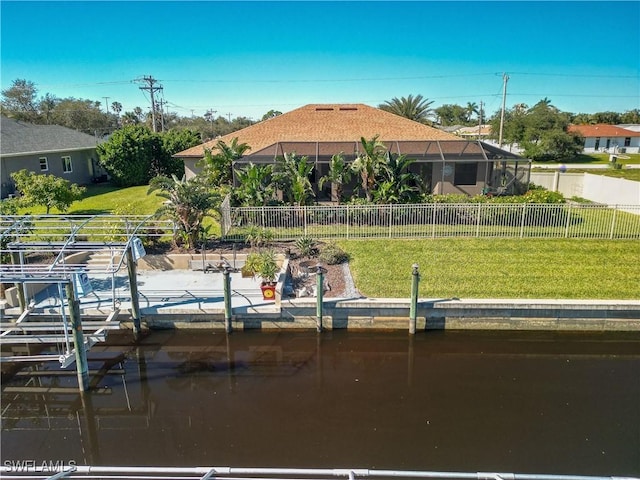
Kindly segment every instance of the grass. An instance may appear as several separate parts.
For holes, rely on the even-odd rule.
[[[139,186],[122,188],[106,185],[92,185],[87,187],[87,191],[80,201],[74,202],[66,213],[76,215],[124,214],[137,214],[141,215],[154,213],[162,204],[163,198],[159,197],[154,193],[147,195],[148,186]],[[36,215],[45,214],[47,210],[43,207],[22,208],[19,212],[20,216],[28,213]],[[54,210],[50,214],[56,214],[61,212]]]
[[[371,297],[409,298],[411,281],[411,264],[418,263],[421,272],[420,296],[424,298],[528,298],[553,299],[640,299],[640,243],[636,241],[507,239],[459,239],[403,240],[376,239],[372,240],[345,240],[337,242],[351,257],[350,267],[357,287],[364,295]]]

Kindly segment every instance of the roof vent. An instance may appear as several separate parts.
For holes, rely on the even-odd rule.
[[[332,107],[316,107],[315,111],[332,111],[335,109]]]
[[[339,110],[342,111],[356,111],[359,109],[356,107],[340,107]]]

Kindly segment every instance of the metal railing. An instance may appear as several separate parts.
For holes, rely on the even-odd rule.
[[[128,467],[106,466],[85,466],[31,465],[30,461],[5,462],[1,470],[3,479],[47,479],[51,480],[84,478],[107,479],[136,479],[145,480],[164,479],[237,480],[325,480],[329,478],[343,478],[347,480],[378,478],[399,479],[450,479],[473,480],[640,480],[636,477],[594,476],[578,475],[530,474],[487,472],[452,472],[355,469],[328,469],[324,468],[308,469],[301,469],[209,467]]]
[[[640,205],[619,205],[613,206],[569,203],[563,204],[542,204],[518,203],[514,204],[482,203],[448,204],[444,203],[368,205],[230,207],[227,202],[223,207],[221,218],[222,239],[240,241],[245,239],[250,227],[259,227],[272,230],[274,240],[292,240],[305,235],[320,239],[472,237],[533,238],[640,239]]]

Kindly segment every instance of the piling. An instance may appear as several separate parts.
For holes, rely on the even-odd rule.
[[[416,333],[417,313],[418,286],[419,282],[419,277],[418,264],[413,263],[412,268],[412,282],[411,293],[410,316],[410,320],[409,333],[413,335]]]
[[[83,392],[89,390],[89,383],[88,364],[80,314],[79,302],[75,295],[75,291],[72,280],[66,283],[66,294],[68,303],[73,337],[78,381],[80,391]]]
[[[232,329],[231,320],[232,316],[231,295],[231,285],[230,272],[229,268],[225,267],[223,271],[224,289],[224,299],[225,321],[225,329],[226,333],[231,333]]]
[[[316,276],[317,280],[316,289],[316,328],[318,333],[322,332],[323,326],[323,297],[324,275],[324,270],[319,262],[316,266]]]
[[[134,259],[132,248],[130,245],[126,251],[127,258],[128,274],[129,283],[131,295],[132,315],[134,336],[137,340],[141,334],[141,328],[139,300],[137,285],[136,263]]]

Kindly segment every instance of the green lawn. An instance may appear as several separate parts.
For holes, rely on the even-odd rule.
[[[163,200],[154,193],[147,195],[148,186],[141,186],[122,188],[106,185],[92,185],[87,187],[87,191],[82,200],[73,203],[66,213],[77,215],[122,214],[137,214],[141,215],[154,213],[161,205]],[[20,215],[28,213],[36,215],[45,214],[47,210],[43,207],[31,207],[19,210]],[[51,214],[61,213],[54,210]]]
[[[364,295],[371,297],[410,297],[412,263],[418,263],[421,272],[420,296],[430,298],[535,298],[560,299],[640,299],[640,241],[507,239],[459,239],[403,240],[376,239],[343,241],[337,243],[351,255],[350,267],[357,287]]]

